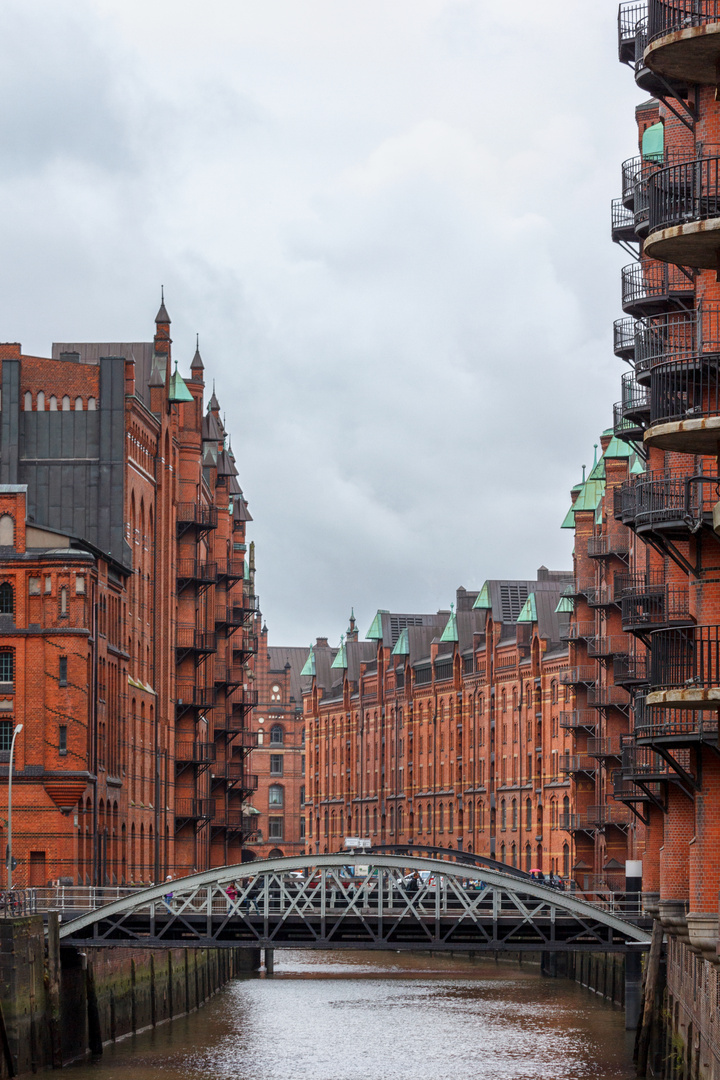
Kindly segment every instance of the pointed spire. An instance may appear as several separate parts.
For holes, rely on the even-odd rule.
[[[586,480],[586,467],[584,464],[582,467],[582,483],[584,484]]]
[[[155,319],[156,324],[170,324],[171,321],[165,306],[164,297],[164,286],[161,285],[161,304]]]
[[[219,412],[220,406],[216,394],[215,384],[215,380],[213,378],[213,384],[212,395],[210,400],[208,404],[208,410],[214,412]]]
[[[191,371],[204,371],[204,366],[199,349],[199,334],[196,334],[196,350],[191,365]]]

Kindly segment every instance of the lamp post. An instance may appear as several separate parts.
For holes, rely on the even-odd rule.
[[[23,729],[23,724],[18,724],[14,730],[10,749],[9,772],[8,797],[8,826],[7,861],[7,887],[9,893],[12,888],[12,786],[13,764],[15,741],[18,735]]]

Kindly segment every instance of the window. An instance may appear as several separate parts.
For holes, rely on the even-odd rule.
[[[14,520],[11,515],[7,514],[0,515],[0,546],[7,547],[12,547],[14,544]]]
[[[305,776],[305,754],[301,755],[301,776]]]
[[[9,753],[11,748],[13,733],[13,720],[2,720],[0,723],[0,752],[5,753]]]
[[[85,594],[85,577],[82,575],[76,575],[75,583],[75,587],[76,595],[81,595]]]
[[[269,817],[268,825],[269,833],[269,838],[273,840],[283,840],[283,832],[284,820],[280,817]]]
[[[270,775],[283,776],[283,756],[272,754],[270,757]]]
[[[96,399],[93,397],[89,397],[87,405],[88,411],[96,411]]]
[[[56,395],[51,395],[49,399],[49,411],[58,411],[58,401]]]
[[[40,595],[41,591],[41,581],[39,577],[30,577],[28,581],[28,589],[29,595]]]
[[[75,400],[75,411],[83,411],[83,401],[82,397],[78,396]]]
[[[70,398],[67,394],[62,397],[62,411],[70,411],[71,405]]]
[[[0,584],[0,614],[13,614],[14,610],[14,594],[13,587],[7,582]]]
[[[0,683],[14,683],[14,653],[9,651],[0,651]]]
[[[304,817],[300,817],[300,839],[304,841],[306,833],[305,819]]]
[[[59,659],[59,682],[61,686],[67,686],[68,658],[62,655]]]
[[[270,728],[270,744],[282,745],[284,741],[284,732],[282,726],[277,723]]]
[[[67,753],[67,725],[59,725],[59,753],[63,755]]]
[[[65,617],[68,613],[68,609],[67,600],[68,591],[66,586],[62,586],[60,589],[60,615]]]
[[[507,826],[507,812],[506,803],[504,799],[501,802],[501,827],[504,831]]]
[[[24,395],[24,411],[32,411],[32,395],[30,391],[26,391]]]
[[[274,807],[284,807],[284,788],[280,785],[270,785],[268,791],[268,798],[269,806]]]
[[[529,832],[532,828],[532,804],[530,799],[526,799],[526,828]]]
[[[305,802],[305,786],[301,786],[300,789],[300,803],[301,807],[304,806]]]

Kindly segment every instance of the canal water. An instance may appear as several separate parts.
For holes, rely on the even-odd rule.
[[[624,1012],[573,983],[542,977],[536,967],[436,956],[361,952],[276,951],[273,977],[250,977],[230,983],[200,1011],[106,1048],[102,1059],[68,1070],[69,1080],[438,1080],[582,1080],[629,1080],[635,1074],[631,1065],[632,1037],[624,1031]]]

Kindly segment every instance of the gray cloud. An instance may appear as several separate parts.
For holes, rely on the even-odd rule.
[[[621,368],[611,351],[611,321],[619,315],[619,267],[628,260],[609,241],[609,201],[618,192],[620,161],[634,149],[632,108],[639,95],[615,59],[614,8],[575,0],[522,0],[494,7],[476,0],[371,0],[356,6],[331,0],[267,0],[263,3],[85,0],[71,6],[6,0],[1,20],[9,60],[0,74],[0,140],[2,144],[0,305],[5,335],[42,354],[53,340],[145,338],[151,331],[159,283],[164,282],[180,367],[189,363],[198,329],[209,378],[215,376],[254,520],[259,591],[274,640],[302,644],[321,632],[339,636],[352,604],[365,628],[377,607],[426,610],[448,605],[456,585],[478,586],[488,576],[530,575],[539,564],[570,565],[569,536],[559,531],[573,484],[612,414]]]

